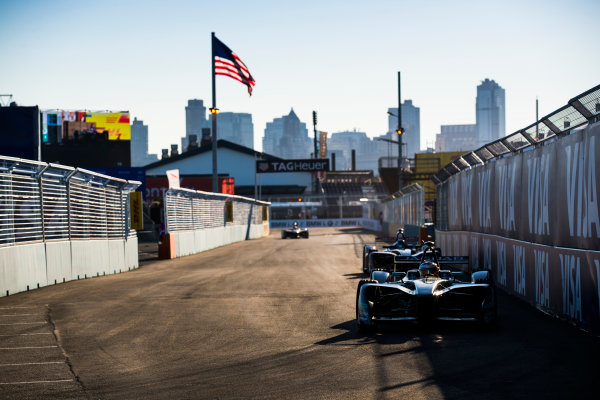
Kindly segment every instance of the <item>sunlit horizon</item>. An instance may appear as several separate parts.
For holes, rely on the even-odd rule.
[[[597,67],[600,57],[593,49],[600,30],[595,20],[600,10],[598,1],[574,1],[565,13],[564,4],[556,1],[494,2],[459,1],[447,3],[431,2],[383,1],[371,4],[355,1],[306,2],[291,4],[264,0],[249,7],[245,2],[231,1],[224,4],[175,0],[165,7],[163,2],[86,2],[64,1],[55,4],[39,1],[3,2],[0,6],[0,54],[4,54],[0,69],[0,93],[10,93],[19,105],[37,105],[43,109],[126,110],[149,126],[150,153],[159,153],[185,136],[185,107],[189,99],[202,99],[207,107],[212,106],[210,35],[212,31],[246,63],[257,83],[250,98],[245,87],[232,79],[217,76],[217,106],[220,110],[253,114],[255,148],[260,149],[266,123],[289,113],[292,107],[301,120],[312,128],[311,115],[315,109],[319,116],[318,129],[332,133],[357,129],[372,137],[387,133],[387,108],[397,107],[397,71],[402,73],[402,100],[411,100],[421,111],[421,149],[434,144],[441,125],[474,124],[476,87],[487,77],[506,89],[506,135],[535,122],[535,99],[539,99],[540,117],[566,104],[569,99],[600,83]]]

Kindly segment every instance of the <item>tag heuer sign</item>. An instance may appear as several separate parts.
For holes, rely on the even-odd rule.
[[[329,159],[296,159],[294,160],[268,161],[261,160],[256,162],[256,173],[296,172],[306,172],[325,171],[329,171]]]

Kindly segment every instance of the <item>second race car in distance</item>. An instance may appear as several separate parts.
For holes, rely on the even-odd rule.
[[[375,269],[381,269],[383,265],[393,265],[393,259],[394,255],[411,255],[416,253],[420,247],[417,243],[407,243],[402,229],[398,229],[393,243],[384,244],[383,246],[378,246],[377,242],[389,242],[391,238],[376,238],[376,245],[365,245],[363,248],[363,273],[369,273]],[[388,262],[391,258],[392,262]]]
[[[282,239],[291,238],[304,238],[308,239],[309,237],[309,233],[307,228],[303,228],[298,225],[298,222],[294,222],[291,227],[287,227],[281,230],[281,237]]]

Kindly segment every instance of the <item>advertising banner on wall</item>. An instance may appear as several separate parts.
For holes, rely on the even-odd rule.
[[[598,198],[600,185],[600,175],[598,171],[600,156],[600,124],[596,124],[561,138],[556,141],[533,149],[488,163],[454,175],[438,187],[438,208],[446,213],[440,216],[439,225],[454,231],[466,231],[492,234],[546,245],[585,249],[600,249],[600,211]]]
[[[138,230],[143,230],[143,213],[142,192],[129,192],[130,210],[130,217],[131,229]]]
[[[323,131],[320,131],[319,140],[319,158],[324,159],[327,157],[327,132]]]
[[[131,132],[129,112],[117,112],[105,111],[97,112],[66,110],[43,110],[41,113],[41,127],[42,141],[46,143],[57,143],[87,134],[101,134],[106,133],[109,140],[131,140]]]
[[[469,256],[471,269],[482,268],[491,270],[495,284],[505,291],[528,302],[536,307],[553,315],[557,315],[594,332],[600,333],[600,251],[569,249],[538,244],[486,234],[467,232],[452,232],[436,231],[436,242],[446,256]]]
[[[296,221],[300,227],[313,228],[320,228],[343,227],[349,227],[362,226],[362,218],[349,218],[345,219],[319,219],[277,220],[270,220],[270,228],[272,229],[289,227]]]
[[[129,113],[113,112],[87,112],[85,122],[96,124],[96,129],[98,132],[107,131],[109,140],[131,140],[131,134]]]

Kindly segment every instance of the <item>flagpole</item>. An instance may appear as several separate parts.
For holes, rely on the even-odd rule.
[[[212,61],[212,107],[211,111],[212,119],[212,186],[213,192],[218,193],[218,178],[217,155],[217,118],[216,97],[216,89],[215,85],[216,81],[215,66],[215,34],[214,32],[211,33]]]

